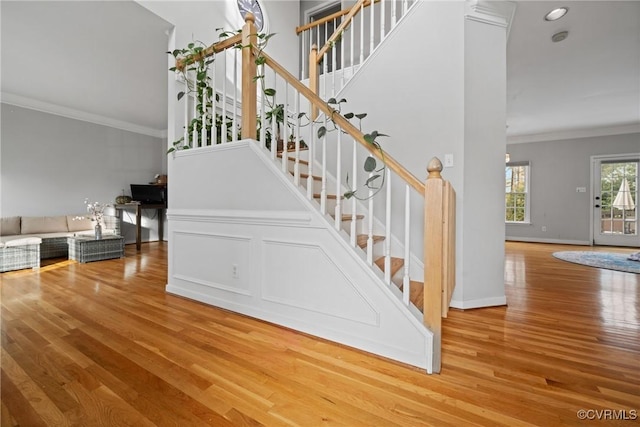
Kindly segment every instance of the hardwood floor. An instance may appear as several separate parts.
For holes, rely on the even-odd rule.
[[[1,426],[227,426],[343,425],[352,426],[485,426],[636,425],[640,423],[640,275],[584,267],[553,259],[551,252],[566,249],[558,245],[507,243],[505,278],[508,306],[464,311],[452,310],[443,323],[443,365],[441,374],[429,376],[417,369],[239,315],[166,294],[166,244],[149,243],[137,254],[134,245],[126,248],[126,258],[85,264],[65,261],[50,263],[37,271],[28,270],[1,274],[2,309]],[[593,421],[578,419],[580,409],[592,411],[585,414]]]

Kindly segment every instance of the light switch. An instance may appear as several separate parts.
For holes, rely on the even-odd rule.
[[[577,193],[586,193],[586,187],[577,187],[576,190]]]

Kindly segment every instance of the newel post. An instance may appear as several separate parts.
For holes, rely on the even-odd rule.
[[[318,95],[319,89],[319,76],[318,53],[318,46],[315,44],[313,44],[309,56],[309,89],[316,95]],[[318,108],[314,105],[312,105],[311,114],[311,119],[314,120],[319,116]]]
[[[242,29],[242,122],[241,137],[244,139],[249,138],[256,139],[257,135],[257,84],[255,80],[257,67],[255,61],[253,50],[257,45],[257,30],[254,23],[254,17],[251,13],[247,13],[245,18],[246,22]]]
[[[425,325],[433,332],[433,372],[439,372],[441,364],[441,323],[443,294],[444,264],[445,263],[443,246],[445,241],[443,225],[444,221],[444,204],[445,186],[441,174],[443,167],[439,159],[434,157],[427,166],[428,176],[425,183],[424,235],[424,301],[423,312]]]

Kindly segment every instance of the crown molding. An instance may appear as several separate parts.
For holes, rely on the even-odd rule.
[[[516,4],[510,1],[497,1],[475,0],[469,0],[465,2],[465,18],[469,20],[506,28],[508,36],[515,12]]]
[[[0,93],[0,101],[3,103],[33,110],[60,116],[72,119],[83,121],[144,135],[166,139],[167,137],[167,130],[159,130],[95,114],[89,113],[58,105],[6,92]]]
[[[640,133],[640,123],[631,123],[622,125],[593,128],[585,128],[534,134],[522,135],[517,135],[507,136],[507,144],[529,143],[560,140],[586,138],[594,137]]]

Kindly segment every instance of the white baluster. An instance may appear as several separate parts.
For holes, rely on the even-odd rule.
[[[300,80],[306,79],[305,78],[305,66],[308,59],[308,55],[305,52],[306,43],[305,45],[306,30],[300,34],[301,44],[300,42],[301,48],[301,56],[300,54],[301,62],[301,67]]]
[[[211,141],[212,145],[218,144],[216,121],[216,117],[217,105],[216,94],[217,96],[215,81],[216,83],[216,63],[214,62],[211,68],[212,74],[211,78],[212,86],[211,113],[211,122],[212,120],[211,129]]]
[[[322,215],[326,214],[326,208],[327,192],[326,188],[327,174],[327,141],[326,132],[322,139],[322,171],[321,176],[321,195],[320,208]],[[327,123],[327,117],[328,116],[324,115],[323,125],[326,129]]]
[[[266,129],[267,125],[265,117],[266,112],[265,106],[267,101],[266,96],[263,89],[261,89],[260,92],[261,105],[260,110],[260,146],[266,149]],[[265,73],[265,66],[261,64],[260,69],[260,75],[263,76],[260,82],[260,88],[264,87],[266,78]]]
[[[386,188],[386,214],[385,221],[386,219],[385,228],[385,260],[384,264],[385,280],[386,284],[391,284],[391,205],[391,175],[390,171],[387,167],[385,170],[386,176],[385,182]]]
[[[385,36],[385,27],[386,9],[385,0],[380,0],[380,8],[381,12],[380,25],[380,38],[379,43],[381,43]]]
[[[404,260],[403,290],[403,302],[407,305],[409,304],[410,290],[410,278],[409,274],[410,266],[410,187],[407,183],[405,193],[405,217]]]
[[[335,87],[335,78],[337,66],[336,61],[337,58],[336,53],[337,44],[341,42],[337,41],[334,44],[333,48],[331,49],[332,57],[332,81],[331,96],[334,97],[336,92]],[[336,26],[336,21],[334,18],[334,28],[338,28]]]
[[[340,43],[341,43],[340,65],[341,73],[341,77],[340,86],[341,90],[344,86],[345,82],[345,53],[346,47],[345,36],[346,32],[350,29],[346,28],[345,28],[342,35]],[[345,17],[341,17],[341,22],[344,18]]]
[[[396,12],[397,6],[397,2],[396,0],[392,0],[391,7],[391,29],[395,28],[396,23],[397,21]]]
[[[323,76],[322,80],[323,84],[322,92],[324,101],[328,99],[327,95],[328,77],[328,55],[326,52],[323,57],[322,64]],[[329,35],[328,34],[328,23],[324,23],[325,35],[325,44],[328,39]]]
[[[357,199],[354,197],[352,197],[352,218],[350,232],[351,230],[351,245],[355,247],[357,246]],[[357,187],[357,173],[358,169],[357,162],[357,141],[353,138],[353,146],[352,177],[353,177],[351,187],[354,191]]]
[[[201,144],[203,147],[208,145],[207,130],[207,115],[208,111],[207,104],[207,100],[208,100],[206,88],[202,88],[202,97],[203,101],[202,110],[203,111],[202,116],[202,122],[201,137],[200,135],[201,140]],[[205,76],[205,82],[207,77]]]
[[[342,209],[341,196],[342,192],[341,187],[341,148],[342,132],[338,131],[337,137],[336,150],[336,165],[337,163],[336,172],[336,194],[335,217],[335,228],[340,231],[342,219]]]
[[[233,110],[232,133],[231,140],[236,143],[237,139],[237,133],[238,125],[237,120],[238,116],[237,111],[238,87],[238,74],[237,70],[238,60],[238,49],[233,49],[234,54],[233,67]]]
[[[371,1],[370,8],[370,39],[369,54],[370,56],[374,49],[374,43],[375,27],[374,21],[375,23],[374,14],[374,10],[375,10],[373,1]]]
[[[223,74],[222,101],[222,112],[221,135],[221,143],[228,143],[227,134],[227,92],[226,88],[227,84],[227,59],[228,53],[226,50],[222,56],[223,62]]]
[[[277,114],[275,110],[277,106],[277,75],[275,70],[273,70],[273,78],[275,94],[272,98],[273,105],[271,106],[272,110],[272,120],[271,127],[272,131],[271,148],[271,156],[274,161],[277,157],[278,133]]]
[[[295,94],[295,110],[296,114],[295,131],[295,151],[294,174],[294,184],[299,187],[300,183],[300,116],[299,118],[300,110],[300,93],[296,91]]]
[[[288,95],[288,83],[285,79],[284,83],[285,85],[284,91],[283,112],[282,137],[283,141],[282,160],[281,164],[282,172],[286,174],[288,173],[288,161],[289,163],[288,154]]]
[[[369,265],[373,265],[373,236],[374,214],[374,202],[373,198],[374,194],[373,188],[369,187],[368,196],[368,228],[367,251],[367,261]],[[369,180],[375,175],[375,170],[369,173]]]
[[[310,135],[308,147],[308,166],[307,189],[307,197],[309,200],[313,200],[314,190],[314,185],[312,176],[313,174],[314,164],[315,154],[314,156],[316,134],[315,124],[312,122],[310,126]],[[309,101],[309,107],[308,111],[312,111],[312,105]]]
[[[185,106],[184,113],[184,129],[183,134],[184,144],[182,145],[187,145],[193,147],[193,145],[189,143],[188,124],[189,126],[189,95],[187,95],[188,89],[188,84],[189,72],[185,70],[184,76],[185,78],[185,86],[184,91],[185,95],[183,95],[184,105]]]
[[[408,8],[408,2],[407,0],[403,0],[402,15],[403,17],[406,13]]]
[[[354,74],[355,68],[355,53],[354,46],[355,32],[353,29],[353,25],[349,25],[350,39],[350,65],[351,69],[350,73],[350,77]]]
[[[360,50],[359,61],[359,65],[363,64],[364,58],[364,2],[361,6],[361,10],[359,14],[360,16],[360,42],[359,46]]]
[[[198,102],[197,97],[197,77],[194,72],[194,77],[193,79],[196,90],[193,95],[193,116],[194,120],[197,116],[198,118],[197,105]],[[193,147],[200,147],[201,145],[199,139],[198,130],[194,123],[194,126],[192,130],[192,133]]]

